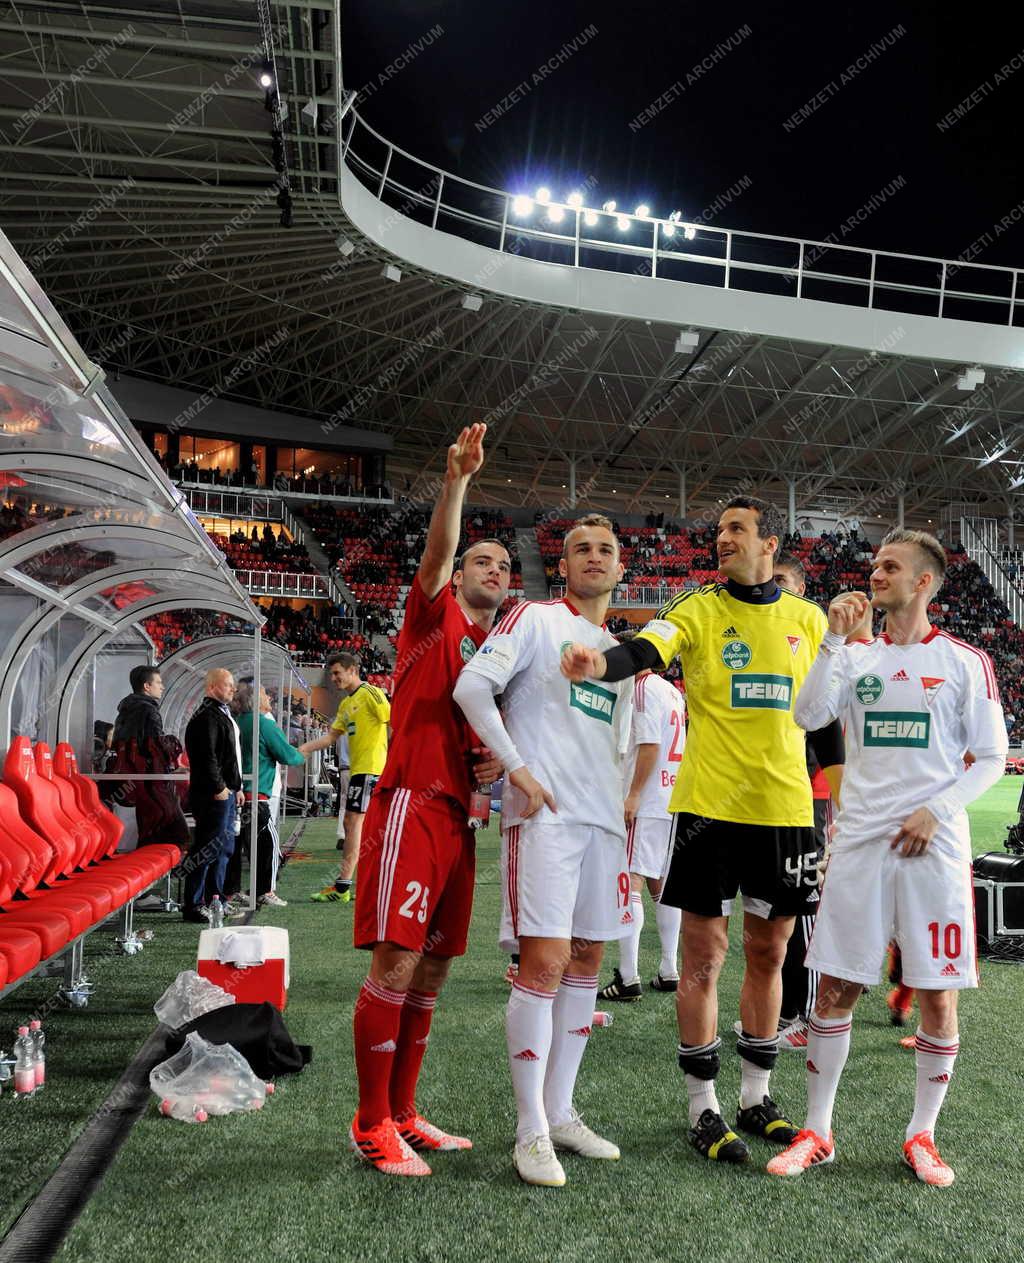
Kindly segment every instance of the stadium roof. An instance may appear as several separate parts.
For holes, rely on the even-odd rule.
[[[579,504],[674,510],[684,473],[691,510],[743,487],[784,499],[791,479],[800,507],[890,516],[897,490],[904,488],[907,519],[934,517],[949,500],[1000,504],[1024,484],[1024,311],[1014,301],[1017,274],[918,261],[938,276],[944,292],[991,296],[955,309],[958,320],[927,318],[949,336],[936,337],[936,353],[900,354],[900,338],[836,342],[825,325],[738,328],[721,320],[721,289],[684,280],[652,280],[639,266],[612,268],[640,295],[671,285],[687,299],[685,328],[697,335],[696,347],[676,350],[681,321],[624,310],[527,297],[482,269],[471,286],[456,270],[429,266],[398,252],[394,238],[357,228],[344,208],[339,173],[354,187],[381,170],[380,192],[396,225],[419,214],[435,194],[396,175],[402,157],[365,130],[342,172],[337,128],[363,127],[356,108],[339,124],[335,0],[139,0],[126,4],[20,0],[0,13],[0,221],[91,357],[110,372],[120,371],[220,396],[378,431],[395,438],[389,466],[395,486],[440,468],[443,450],[457,425],[488,417],[493,425],[483,496],[497,504],[551,504],[565,499],[574,466]],[[280,146],[258,81],[271,31],[283,99]],[[444,252],[440,228],[484,243],[486,215],[471,198],[432,232]],[[928,312],[940,282],[920,283],[921,270],[895,288],[906,312]],[[517,236],[535,260],[552,244]],[[971,390],[962,375],[977,365],[985,379]],[[860,303],[863,279],[841,291]],[[764,280],[758,294],[793,294]],[[482,309],[463,305],[467,292],[484,298]],[[392,262],[402,273],[398,283],[382,274]],[[782,248],[762,256],[793,264]],[[839,269],[834,251],[817,269]],[[281,196],[282,157],[289,191]]]

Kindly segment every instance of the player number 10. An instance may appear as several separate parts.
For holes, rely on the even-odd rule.
[[[949,923],[943,929],[938,922],[932,922],[927,926],[931,937],[931,951],[934,959],[938,959],[940,955],[940,933],[945,956],[950,959],[956,959],[961,954],[961,926],[957,923]]]

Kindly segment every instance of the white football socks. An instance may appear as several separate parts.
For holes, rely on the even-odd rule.
[[[932,1134],[951,1079],[959,1047],[958,1036],[950,1039],[932,1037],[919,1028],[916,1033],[916,1086],[914,1112],[906,1131],[907,1140],[923,1131]]]
[[[639,956],[640,940],[645,918],[642,892],[632,891],[630,898],[630,911],[632,918],[630,933],[619,941],[619,971],[624,983],[629,984],[639,980]]]
[[[516,981],[512,987],[506,1012],[506,1037],[512,1081],[518,1112],[517,1140],[522,1141],[530,1134],[548,1134],[548,1123],[544,1107],[544,1083],[552,1042],[552,1010],[556,993],[526,987]]]
[[[565,974],[555,997],[552,1016],[553,1036],[543,1088],[544,1109],[550,1125],[560,1125],[569,1122],[573,1114],[573,1094],[577,1076],[590,1034],[598,987],[598,977]]]
[[[808,1109],[805,1127],[827,1141],[831,1132],[833,1108],[839,1081],[849,1053],[852,1027],[852,1014],[834,1018],[823,1018],[813,1013],[808,1023],[807,1068],[807,1087]]]
[[[663,905],[660,901],[655,903],[655,913],[661,947],[661,961],[658,970],[663,979],[679,979],[679,947],[682,913],[682,909]]]

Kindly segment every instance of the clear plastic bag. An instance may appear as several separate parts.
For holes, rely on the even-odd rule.
[[[159,1021],[174,1030],[193,1021],[206,1012],[235,1003],[235,997],[214,983],[202,977],[194,970],[188,970],[180,973],[155,1004],[154,1011]]]
[[[208,1117],[262,1109],[268,1095],[273,1093],[274,1085],[261,1080],[254,1074],[245,1058],[231,1044],[211,1044],[195,1032],[190,1032],[181,1050],[154,1068],[150,1074],[150,1088],[160,1100],[160,1112],[166,1116],[189,1122],[205,1122]]]

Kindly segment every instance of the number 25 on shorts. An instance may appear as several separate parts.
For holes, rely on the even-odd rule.
[[[429,894],[429,888],[421,886],[418,882],[412,881],[407,884],[406,890],[408,896],[399,909],[399,915],[412,919],[414,918],[421,924],[426,923]]]

